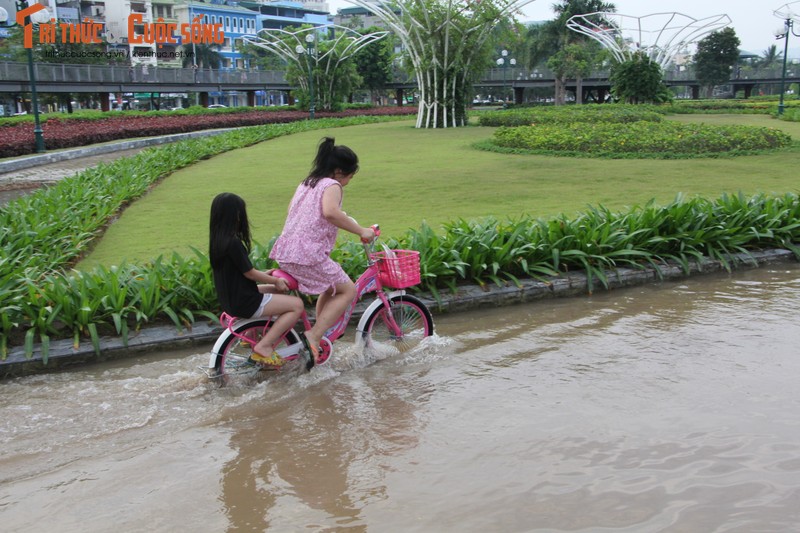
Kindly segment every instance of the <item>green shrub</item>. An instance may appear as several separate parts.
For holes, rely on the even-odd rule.
[[[669,158],[718,154],[722,153],[735,154],[786,147],[791,144],[791,136],[777,129],[743,126],[714,126],[702,124],[683,124],[675,122],[665,122],[659,123],[640,121],[626,124],[600,123],[549,124],[511,128],[499,128],[495,133],[490,144],[502,148],[535,153],[619,157],[646,157]]]
[[[670,104],[663,104],[661,107],[665,113],[682,114],[769,114],[774,112],[777,108],[777,102],[769,100],[733,99],[711,99],[709,100],[675,100]]]
[[[787,121],[796,122],[800,122],[800,105],[795,105],[790,107],[788,106],[784,108],[784,113],[780,115],[776,115],[779,119]]]
[[[762,248],[788,248],[800,257],[800,200],[796,194],[776,195],[726,195],[716,200],[678,198],[666,207],[651,203],[614,213],[602,207],[593,208],[571,220],[563,215],[548,220],[525,217],[500,221],[494,218],[448,223],[440,235],[426,225],[386,244],[392,248],[418,249],[421,257],[422,284],[418,289],[428,290],[438,297],[441,290],[455,290],[460,283],[520,284],[520,277],[543,278],[577,270],[586,271],[590,293],[597,284],[608,287],[607,272],[622,267],[637,268],[656,267],[672,261],[688,272],[691,264],[707,257],[719,260],[729,269],[729,254]],[[51,337],[72,337],[76,344],[89,337],[97,349],[99,334],[117,334],[126,339],[129,332],[151,322],[167,320],[179,327],[187,327],[200,318],[215,320],[218,311],[209,262],[204,254],[197,250],[193,257],[160,258],[144,265],[123,264],[112,268],[99,267],[89,272],[50,273],[39,276],[20,275],[14,280],[20,294],[2,308],[2,353],[4,357],[10,337],[12,344],[24,343],[30,354],[37,335],[45,351]],[[353,279],[362,272],[366,264],[359,244],[350,240],[331,254]],[[256,268],[276,266],[267,259],[272,242],[264,246],[255,244],[252,255]]]
[[[480,114],[479,121],[480,126],[503,126],[507,127],[577,122],[584,123],[600,122],[609,123],[626,123],[642,121],[659,122],[663,119],[663,113],[659,107],[646,105],[606,104],[589,104],[578,106],[567,106],[522,108],[499,111],[488,111]]]
[[[724,195],[716,200],[698,198],[687,200],[679,197],[669,205],[659,206],[652,202],[616,214],[602,207],[592,208],[573,219],[561,216],[546,220],[526,217],[516,220],[499,221],[492,218],[476,221],[459,221],[445,226],[445,235],[436,235],[427,227],[411,232],[398,242],[398,246],[420,250],[424,288],[433,292],[446,287],[454,288],[460,282],[494,283],[500,285],[508,282],[516,283],[520,276],[543,277],[576,270],[586,271],[590,292],[596,280],[607,287],[606,271],[621,267],[657,267],[667,261],[679,264],[687,273],[692,262],[708,257],[719,260],[729,269],[727,254],[745,252],[754,249],[776,247],[791,249],[800,259],[800,250],[795,243],[800,242],[800,199],[795,193],[781,196],[759,195],[751,197],[740,195]]]

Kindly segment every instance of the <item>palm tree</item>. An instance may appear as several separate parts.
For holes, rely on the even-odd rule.
[[[758,66],[768,68],[772,67],[778,64],[782,59],[783,53],[778,50],[777,45],[773,44],[766,49],[762,52],[762,56],[758,60]]]
[[[224,60],[222,55],[217,51],[220,49],[219,45],[197,44],[190,46],[184,44],[184,55],[182,65],[185,68],[191,67],[195,65],[199,68],[219,69]]]
[[[528,32],[529,50],[529,68],[534,68],[548,59],[566,50],[567,46],[571,44],[585,45],[589,39],[585,36],[569,30],[565,24],[572,16],[596,12],[616,12],[616,7],[613,3],[600,0],[560,0],[551,6],[556,15],[556,19],[529,28]],[[556,103],[564,103],[564,84],[567,76],[567,72],[556,72]],[[582,75],[578,74],[578,87],[581,87]],[[578,89],[577,99],[580,103],[582,90]],[[558,61],[559,64],[566,65],[566,61]]]

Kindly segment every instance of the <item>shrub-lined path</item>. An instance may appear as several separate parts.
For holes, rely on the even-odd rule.
[[[20,170],[0,173],[0,206],[15,198],[32,191],[44,185],[50,184],[98,164],[137,154],[145,148],[137,148],[96,155],[89,155],[73,159],[44,164]]]

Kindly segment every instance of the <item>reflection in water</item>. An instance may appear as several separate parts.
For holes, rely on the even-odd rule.
[[[358,523],[361,509],[373,503],[387,499],[381,473],[384,467],[379,458],[398,454],[414,445],[420,428],[414,424],[415,408],[425,402],[425,394],[419,391],[419,384],[411,384],[407,387],[392,376],[373,375],[369,382],[357,373],[332,380],[296,395],[272,415],[266,412],[269,407],[256,403],[247,407],[247,417],[232,424],[236,431],[231,443],[238,455],[225,466],[223,472],[223,495],[231,526],[245,530],[274,528],[277,532],[298,528],[298,510],[311,528],[325,524],[348,526]],[[419,392],[408,397],[411,391]]]
[[[794,264],[561,300],[437,317],[438,336],[419,351],[376,361],[356,355],[353,347],[340,342],[335,362],[306,375],[278,375],[259,380],[239,380],[222,389],[209,385],[195,370],[207,357],[196,350],[141,358],[60,374],[14,380],[0,384],[0,443],[5,451],[0,460],[0,520],[9,531],[106,531],[112,527],[128,530],[265,531],[331,530],[476,531],[792,531],[800,522],[800,403],[797,311],[800,301],[800,266]]]

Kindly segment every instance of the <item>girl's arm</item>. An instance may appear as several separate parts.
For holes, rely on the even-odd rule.
[[[258,270],[254,268],[243,274],[246,278],[259,283],[273,285],[280,292],[287,292],[289,289],[285,280],[271,275],[266,272]]]
[[[322,212],[323,216],[326,220],[339,228],[359,236],[361,239],[372,240],[375,236],[374,231],[370,228],[365,228],[361,226],[353,219],[346,214],[340,207],[342,199],[342,190],[341,186],[330,186],[324,192],[322,198]]]

